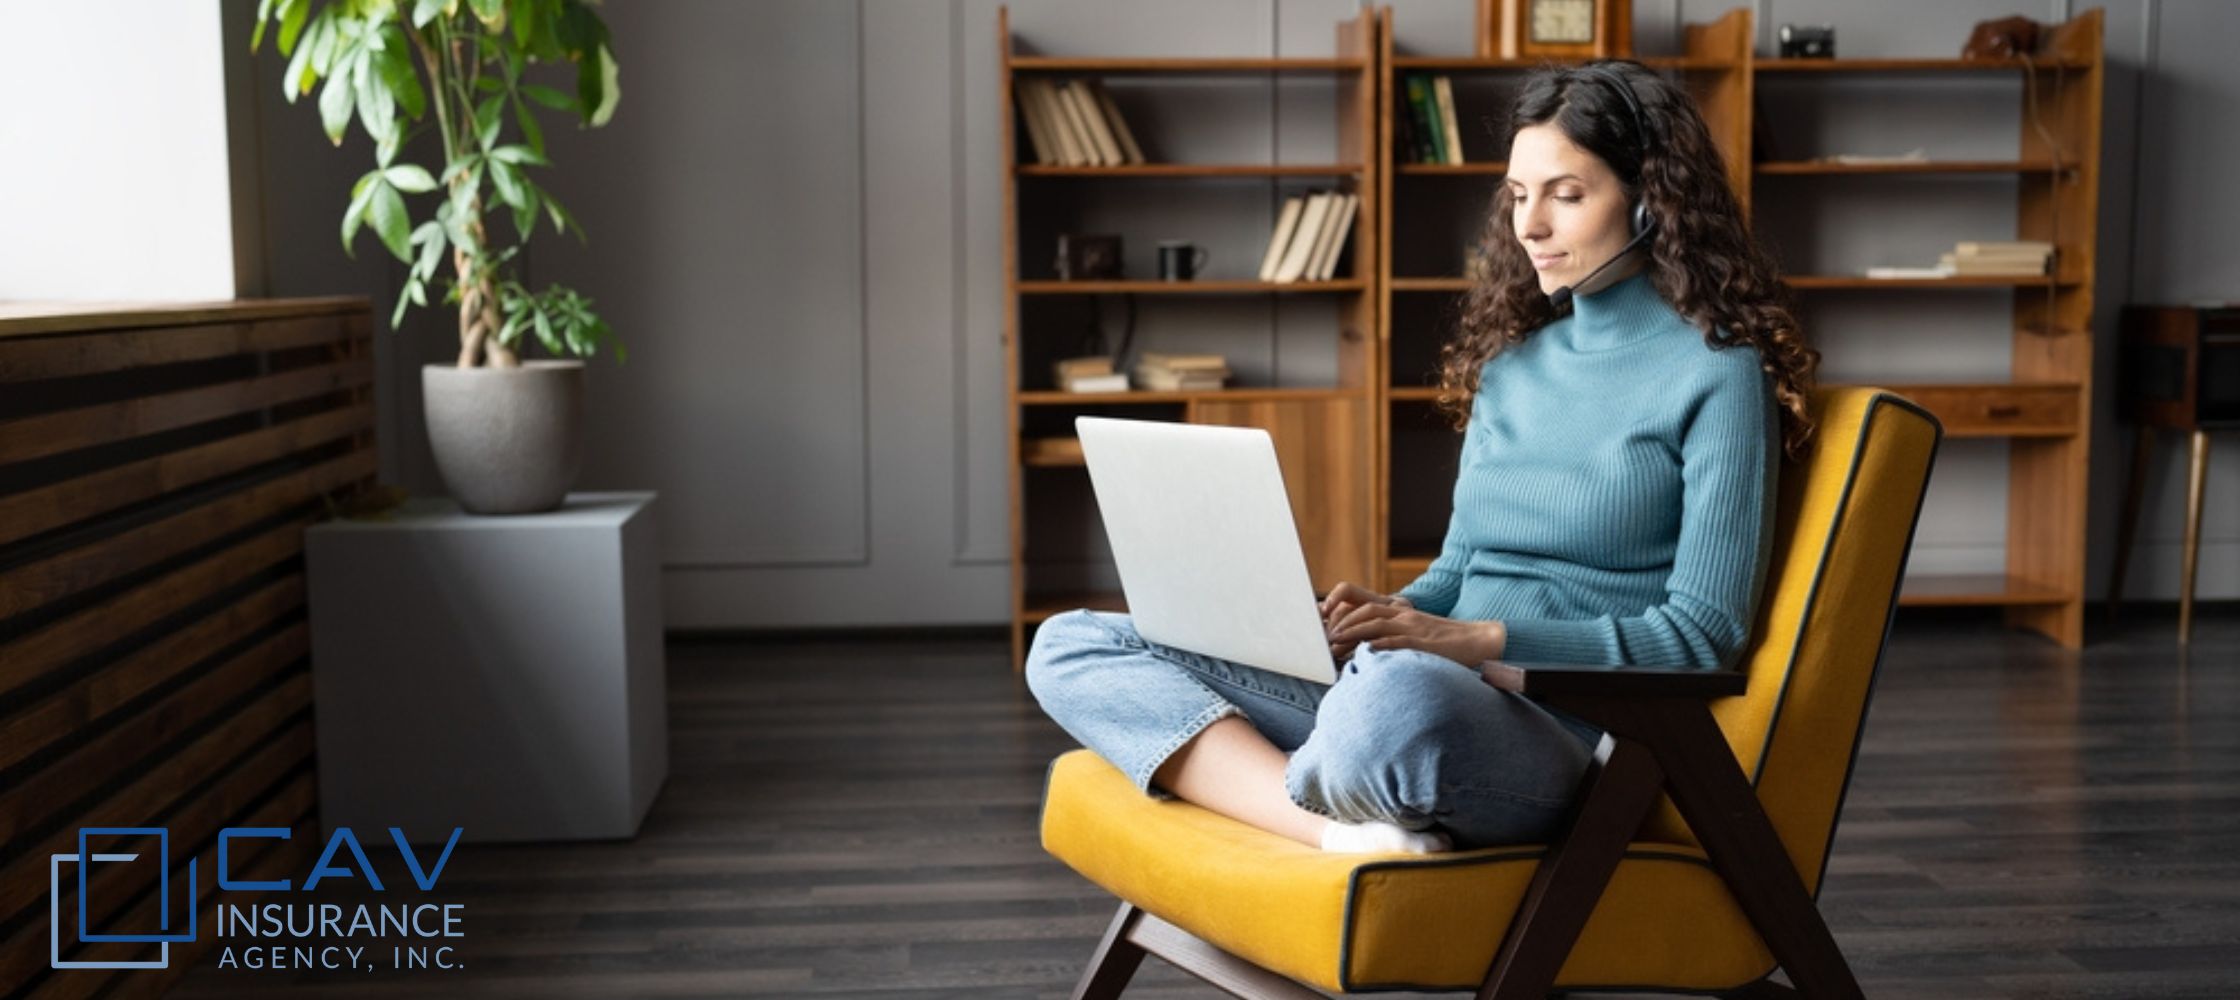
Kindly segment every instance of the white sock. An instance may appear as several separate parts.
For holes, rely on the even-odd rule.
[[[1321,835],[1321,847],[1324,851],[1342,853],[1403,853],[1422,854],[1448,851],[1452,843],[1445,835],[1433,832],[1415,832],[1387,822],[1373,820],[1354,824],[1330,819]]]

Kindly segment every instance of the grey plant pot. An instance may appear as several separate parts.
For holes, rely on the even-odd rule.
[[[492,515],[537,513],[559,507],[581,468],[585,375],[582,361],[528,361],[518,368],[461,368],[450,365],[428,365],[423,368],[423,409],[437,470],[453,498],[469,513]]]

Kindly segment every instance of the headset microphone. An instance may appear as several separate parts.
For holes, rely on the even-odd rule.
[[[1656,225],[1644,201],[1636,200],[1629,215],[1633,236],[1619,251],[1576,282],[1561,287],[1548,294],[1551,307],[1559,311],[1571,303],[1575,288],[1589,283],[1610,267],[1622,260],[1654,232]],[[1643,160],[1647,159],[1650,147],[1647,123],[1637,95],[1623,75],[1607,63],[1592,63],[1579,68],[1585,76],[1599,81],[1619,97],[1626,108],[1640,146]]]
[[[1548,294],[1551,308],[1560,311],[1572,302],[1575,288],[1589,284],[1604,271],[1627,257],[1633,250],[1654,233],[1655,227],[1652,222],[1648,227],[1641,229],[1618,252],[1573,284],[1562,286]]]

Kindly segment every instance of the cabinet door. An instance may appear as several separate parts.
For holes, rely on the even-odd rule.
[[[1321,400],[1195,401],[1188,418],[1195,424],[1265,428],[1272,436],[1314,587],[1320,594],[1342,580],[1373,587],[1376,580],[1371,559],[1371,438],[1366,400],[1345,398]]]

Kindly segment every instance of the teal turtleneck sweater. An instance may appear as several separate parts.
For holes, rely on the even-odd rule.
[[[1508,631],[1503,659],[1521,663],[1630,664],[1715,668],[1732,666],[1748,635],[1768,561],[1780,444],[1778,413],[1754,348],[1712,349],[1699,331],[1663,301],[1644,272],[1575,302],[1573,314],[1550,323],[1487,362],[1464,436],[1451,518],[1441,553],[1428,570],[1399,593],[1421,610],[1460,620],[1502,620]]]

